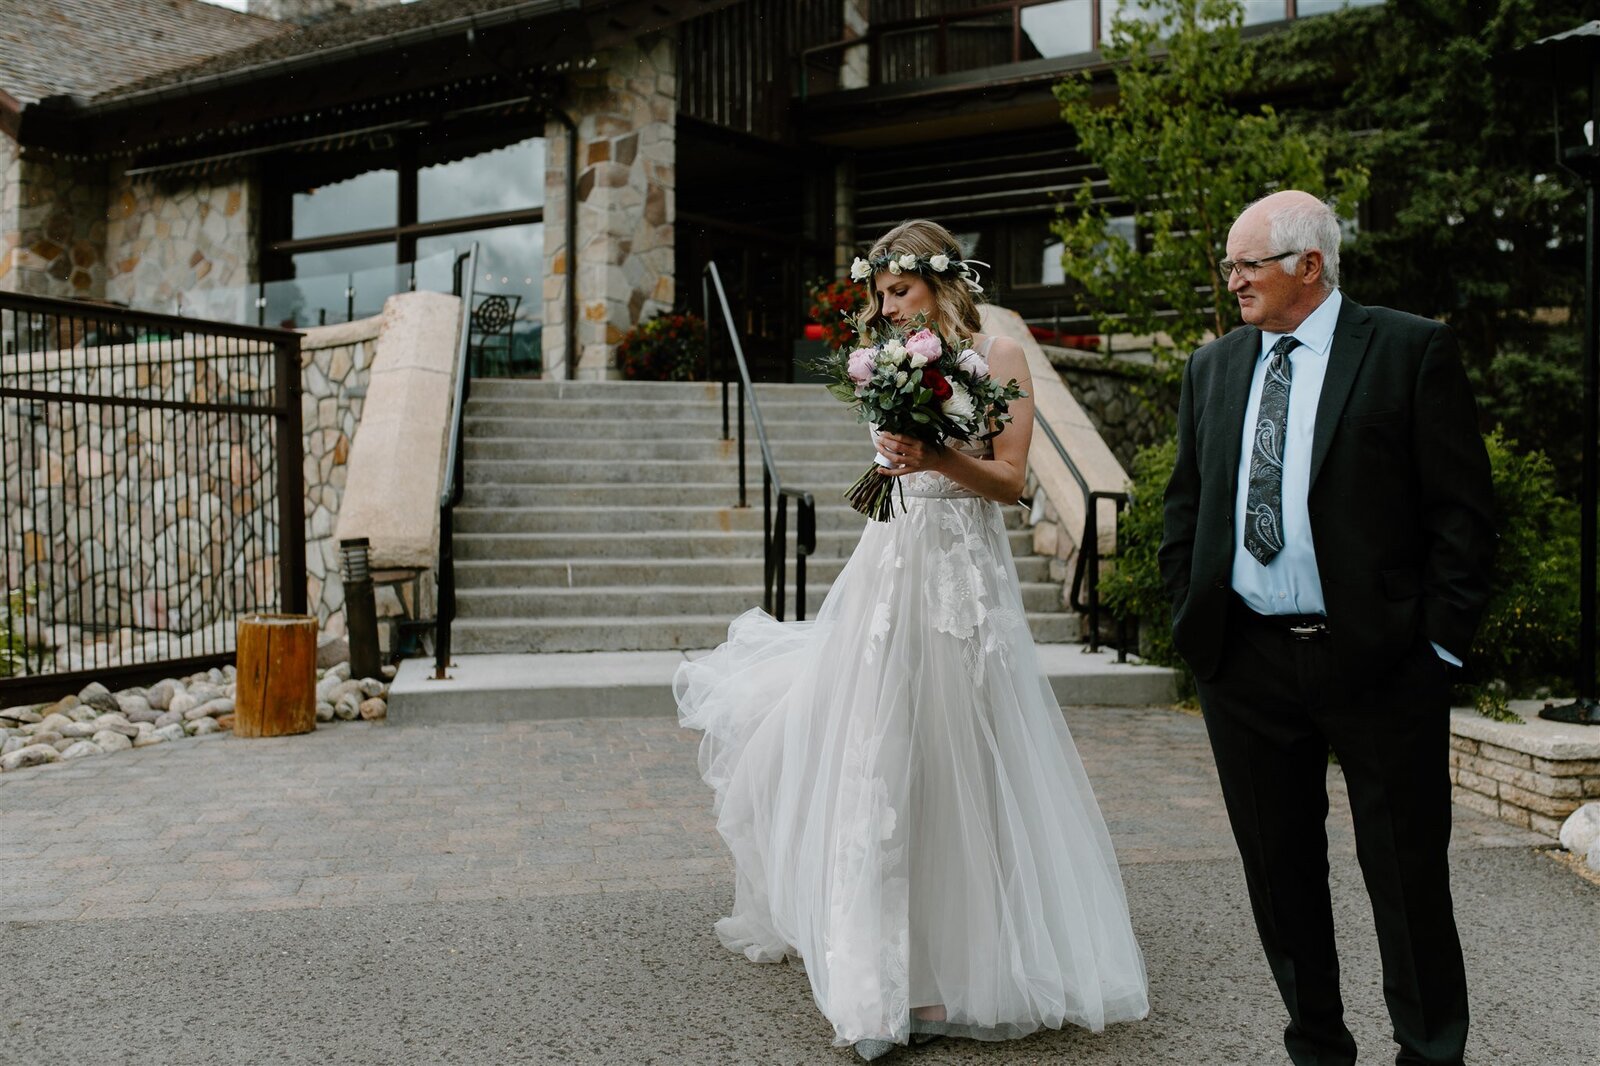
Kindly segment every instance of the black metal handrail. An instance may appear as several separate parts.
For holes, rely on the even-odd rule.
[[[707,337],[709,348],[711,314],[710,289],[715,289],[738,372],[738,432],[739,508],[747,507],[746,446],[744,413],[747,400],[763,458],[763,608],[779,620],[784,620],[788,500],[796,500],[796,620],[805,620],[806,558],[816,550],[815,500],[810,492],[783,486],[779,476],[728,299],[716,264],[708,261],[702,273],[702,295],[708,327]],[[724,363],[719,374],[722,386],[723,440],[730,440],[730,376]],[[772,514],[774,495],[778,503],[777,515]]]
[[[436,680],[446,680],[450,659],[452,626],[456,613],[456,595],[453,544],[453,510],[460,503],[464,490],[464,407],[469,396],[471,379],[470,346],[472,307],[479,244],[474,240],[468,251],[458,256],[455,265],[454,289],[461,300],[459,340],[456,356],[456,378],[445,468],[445,481],[441,491],[440,502],[436,607],[434,632]]]
[[[1101,559],[1098,530],[1098,504],[1104,500],[1113,501],[1118,518],[1129,501],[1128,493],[1103,490],[1091,490],[1086,479],[1047,420],[1035,410],[1035,423],[1045,434],[1083,494],[1086,508],[1084,532],[1081,540],[1070,593],[1070,603],[1075,610],[1088,615],[1090,628],[1088,650],[1097,651],[1099,647],[1099,566]],[[1125,662],[1129,638],[1126,618],[1118,616],[1117,642],[1117,662]],[[1087,602],[1083,597],[1087,585]]]

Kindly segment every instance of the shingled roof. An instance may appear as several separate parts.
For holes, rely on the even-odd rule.
[[[194,78],[223,74],[276,61],[308,57],[340,48],[380,42],[404,33],[478,15],[520,8],[537,9],[555,4],[542,5],[524,0],[416,0],[320,21],[306,26],[274,24],[280,31],[223,53],[207,56],[176,69],[153,71],[136,81],[124,83],[96,94],[97,102]]]
[[[0,20],[0,87],[23,105],[61,94],[87,99],[112,93],[124,86],[157,79],[181,77],[198,63],[290,34],[292,26],[195,0],[32,0],[6,4],[4,20]]]

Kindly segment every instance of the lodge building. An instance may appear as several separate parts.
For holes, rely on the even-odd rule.
[[[837,275],[866,242],[903,217],[930,216],[949,224],[987,264],[989,294],[1046,333],[1084,330],[1048,222],[1092,172],[1060,118],[1050,87],[1068,72],[1105,69],[1096,47],[1123,0],[296,0],[251,0],[245,13],[194,0],[41,0],[13,10],[0,40],[0,289],[86,299],[232,321],[305,326],[370,316],[397,290],[450,288],[457,253],[477,241],[476,299],[499,296],[509,314],[500,373],[598,378],[614,374],[614,344],[643,318],[676,307],[698,308],[701,268],[713,258],[729,282],[759,374],[786,377],[808,282]],[[1352,0],[1246,0],[1248,33],[1347,6]]]

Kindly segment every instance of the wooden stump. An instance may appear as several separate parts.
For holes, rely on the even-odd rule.
[[[234,734],[245,737],[268,737],[303,733],[316,729],[316,689],[317,623],[315,617],[302,615],[248,615],[239,620],[237,639],[237,681]]]

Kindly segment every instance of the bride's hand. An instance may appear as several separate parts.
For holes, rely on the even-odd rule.
[[[916,438],[887,432],[880,432],[875,439],[876,450],[891,464],[887,469],[881,466],[877,470],[881,475],[897,477],[924,470],[936,470],[943,458],[943,447],[928,444]]]

